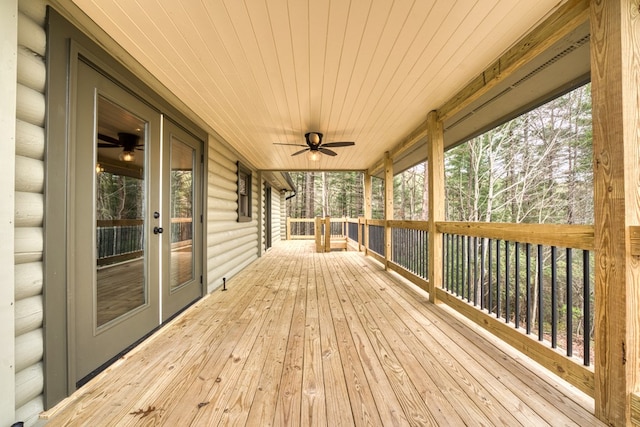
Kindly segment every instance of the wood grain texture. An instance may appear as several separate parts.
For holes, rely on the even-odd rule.
[[[440,305],[427,304],[427,295],[393,273],[386,272],[377,262],[356,252],[315,253],[313,242],[291,241],[278,243],[268,252],[228,282],[228,291],[216,291],[204,298],[82,388],[61,406],[46,413],[49,425],[301,425],[305,426],[400,425],[601,425],[590,413],[589,399],[519,353]]]
[[[457,234],[475,237],[481,237],[535,244],[589,250],[594,250],[594,227],[589,225],[540,224],[485,223],[473,222],[439,222],[436,229],[442,233]]]
[[[629,227],[640,225],[640,143],[638,132],[640,124],[640,3],[636,0],[618,0],[614,1],[592,0],[590,9],[591,35],[592,112],[593,117],[595,261],[595,385],[596,416],[611,425],[629,425],[631,416],[631,395],[640,385],[640,373],[638,369],[640,361],[640,286],[640,261],[631,254],[631,241]]]
[[[437,302],[437,296],[435,289],[442,286],[442,262],[443,252],[441,235],[442,231],[437,228],[437,222],[445,220],[445,182],[444,159],[444,136],[443,121],[438,119],[437,111],[432,111],[427,115],[428,130],[427,151],[428,191],[428,202],[429,252],[430,256],[428,261],[429,283],[428,291],[432,302]]]
[[[394,173],[393,160],[389,152],[385,152],[384,161],[384,212],[385,220],[388,221],[393,220],[394,212]],[[386,260],[385,263],[385,267],[387,267],[393,258],[392,235],[392,231],[387,222],[385,222],[384,228],[385,236],[385,244],[384,255]]]

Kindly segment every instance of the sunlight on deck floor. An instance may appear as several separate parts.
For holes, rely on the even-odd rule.
[[[383,425],[498,425],[502,426],[579,425],[600,425],[592,415],[594,401],[550,374],[524,356],[456,316],[445,307],[428,304],[425,296],[396,275],[385,272],[381,265],[357,252],[314,253],[310,241],[282,242],[227,283],[227,291],[218,290],[207,296],[48,413],[49,425],[166,425],[171,426],[264,425]]]

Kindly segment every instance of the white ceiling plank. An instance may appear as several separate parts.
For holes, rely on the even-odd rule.
[[[399,0],[391,1],[357,0],[135,0],[125,2],[111,0],[58,0],[73,2],[197,115],[257,168],[285,170],[320,169],[366,169],[423,121],[428,111],[441,105],[558,6],[558,0]],[[298,147],[276,146],[274,142],[303,143],[306,131],[319,131],[325,133],[325,141],[354,140],[357,146],[336,149],[338,157],[324,156],[319,163],[311,164],[304,155],[291,157]]]

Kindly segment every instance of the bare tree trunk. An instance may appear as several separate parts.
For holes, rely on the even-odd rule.
[[[321,176],[322,186],[322,217],[326,217],[327,216],[329,212],[328,199],[328,185],[327,181],[326,172],[322,172]]]
[[[305,207],[304,218],[315,218],[315,193],[314,188],[315,182],[315,176],[313,172],[311,172],[306,174],[305,193]],[[307,230],[306,234],[312,234],[313,229],[313,225],[309,223],[307,226]]]

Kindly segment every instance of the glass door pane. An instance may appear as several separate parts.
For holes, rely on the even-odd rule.
[[[98,112],[97,118],[95,191],[96,245],[96,327],[100,327],[147,303],[147,286],[145,278],[145,220],[146,216],[144,159],[147,123],[130,112],[99,95],[97,108]]]
[[[171,246],[170,255],[170,292],[194,280],[193,219],[194,211],[193,206],[194,186],[195,152],[193,148],[172,136],[170,151],[171,163],[170,182],[171,180],[170,209],[171,216],[170,241]]]

